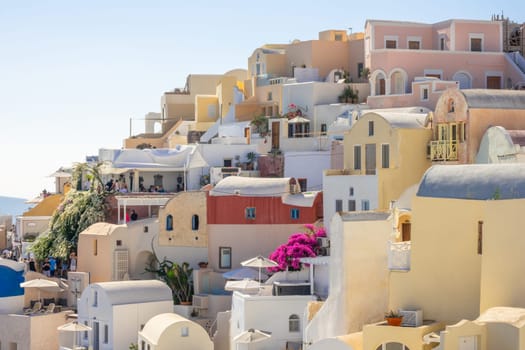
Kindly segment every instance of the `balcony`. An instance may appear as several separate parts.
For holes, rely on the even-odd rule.
[[[438,141],[430,141],[430,157],[431,161],[458,161],[457,141],[453,140],[440,140]]]
[[[389,242],[388,253],[388,264],[389,270],[400,271],[409,271],[410,269],[411,241],[405,241],[403,242]]]

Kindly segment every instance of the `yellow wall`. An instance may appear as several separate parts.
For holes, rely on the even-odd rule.
[[[195,97],[196,111],[195,121],[199,122],[212,122],[217,120],[218,116],[219,109],[218,100],[217,96],[213,95],[199,95]],[[210,116],[209,111],[210,105],[214,113]]]
[[[431,129],[400,129],[394,128],[381,116],[372,112],[366,114],[358,120],[344,138],[344,169],[350,169],[351,175],[366,175],[366,144],[376,144],[376,166],[378,177],[379,210],[389,209],[390,201],[395,200],[410,186],[419,182],[421,177],[431,164],[426,155],[426,147],[431,138]],[[389,156],[389,168],[382,169],[382,144],[389,144],[390,151]],[[354,145],[361,145],[361,170],[354,170]],[[374,121],[374,136],[368,136],[369,121]]]
[[[64,197],[62,194],[49,195],[49,196],[45,198],[33,208],[25,212],[22,216],[26,217],[27,216],[52,216],[52,215]]]
[[[379,209],[389,209],[390,201],[398,199],[407,188],[418,183],[425,172],[431,165],[430,161],[426,156],[426,146],[431,138],[431,129],[397,129],[397,138],[393,140],[390,146],[391,159],[395,157],[396,163],[396,167],[391,163],[389,169],[382,169],[378,164],[379,184]],[[375,158],[381,160],[381,148],[379,144],[376,148],[377,154]]]
[[[415,197],[413,200],[411,240],[411,269],[407,272],[391,271],[390,282],[390,309],[423,309],[423,318],[453,323],[463,319],[475,319],[479,314],[481,265],[481,256],[477,254],[478,222],[484,213],[483,201]]]
[[[207,247],[208,243],[206,208],[206,197],[205,192],[197,191],[195,192],[180,192],[169,201],[164,208],[161,208],[159,212],[159,246],[166,246]],[[166,231],[166,218],[170,213],[173,217],[173,231]],[[192,219],[193,215],[198,215],[199,221],[199,226],[197,231],[192,231]]]
[[[523,229],[525,225],[525,217],[524,213],[525,199],[503,200],[486,201],[486,208],[483,217],[483,246],[481,283],[480,314],[489,308],[497,306],[508,306],[525,308],[525,301],[523,297],[525,293],[525,282],[522,278],[525,274],[524,255],[525,237]]]
[[[77,265],[77,271],[89,272],[90,276],[90,283],[112,281],[113,257],[113,247],[112,242],[116,239],[114,230],[125,230],[125,225],[124,228],[118,226],[105,223],[98,223],[92,225],[80,234],[78,242],[77,253],[78,258]],[[95,252],[95,243],[96,245],[96,255]]]
[[[432,345],[425,345],[422,340],[424,335],[433,332],[438,332],[445,327],[442,323],[431,323],[431,324],[418,327],[399,327],[373,324],[365,326],[363,329],[363,350],[372,350],[381,349],[381,344],[397,342],[405,345],[405,349],[416,350],[428,350],[432,349]],[[393,349],[398,349],[400,348],[392,346]]]

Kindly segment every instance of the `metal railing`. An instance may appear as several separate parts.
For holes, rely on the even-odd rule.
[[[430,159],[433,161],[454,161],[458,160],[457,141],[447,140],[441,140],[437,141],[430,141]]]

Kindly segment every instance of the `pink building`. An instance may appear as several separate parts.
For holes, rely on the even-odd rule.
[[[365,25],[365,66],[370,70],[371,96],[382,95],[400,95],[411,93],[411,83],[418,77],[435,77],[442,80],[457,81],[461,89],[478,88],[489,88],[494,89],[511,88],[525,80],[525,69],[519,65],[513,55],[503,52],[503,30],[501,21],[464,20],[453,19],[433,24],[394,21],[368,20]]]

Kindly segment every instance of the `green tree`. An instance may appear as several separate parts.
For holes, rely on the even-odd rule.
[[[64,259],[68,257],[70,252],[77,249],[78,235],[94,223],[106,220],[108,209],[106,199],[109,193],[105,191],[100,174],[100,163],[92,167],[84,163],[76,165],[73,170],[72,184],[80,184],[84,175],[90,181],[91,185],[89,191],[81,191],[73,188],[65,195],[63,200],[53,214],[50,223],[48,230],[37,238],[31,249],[37,259],[42,260],[49,256],[52,256]]]

